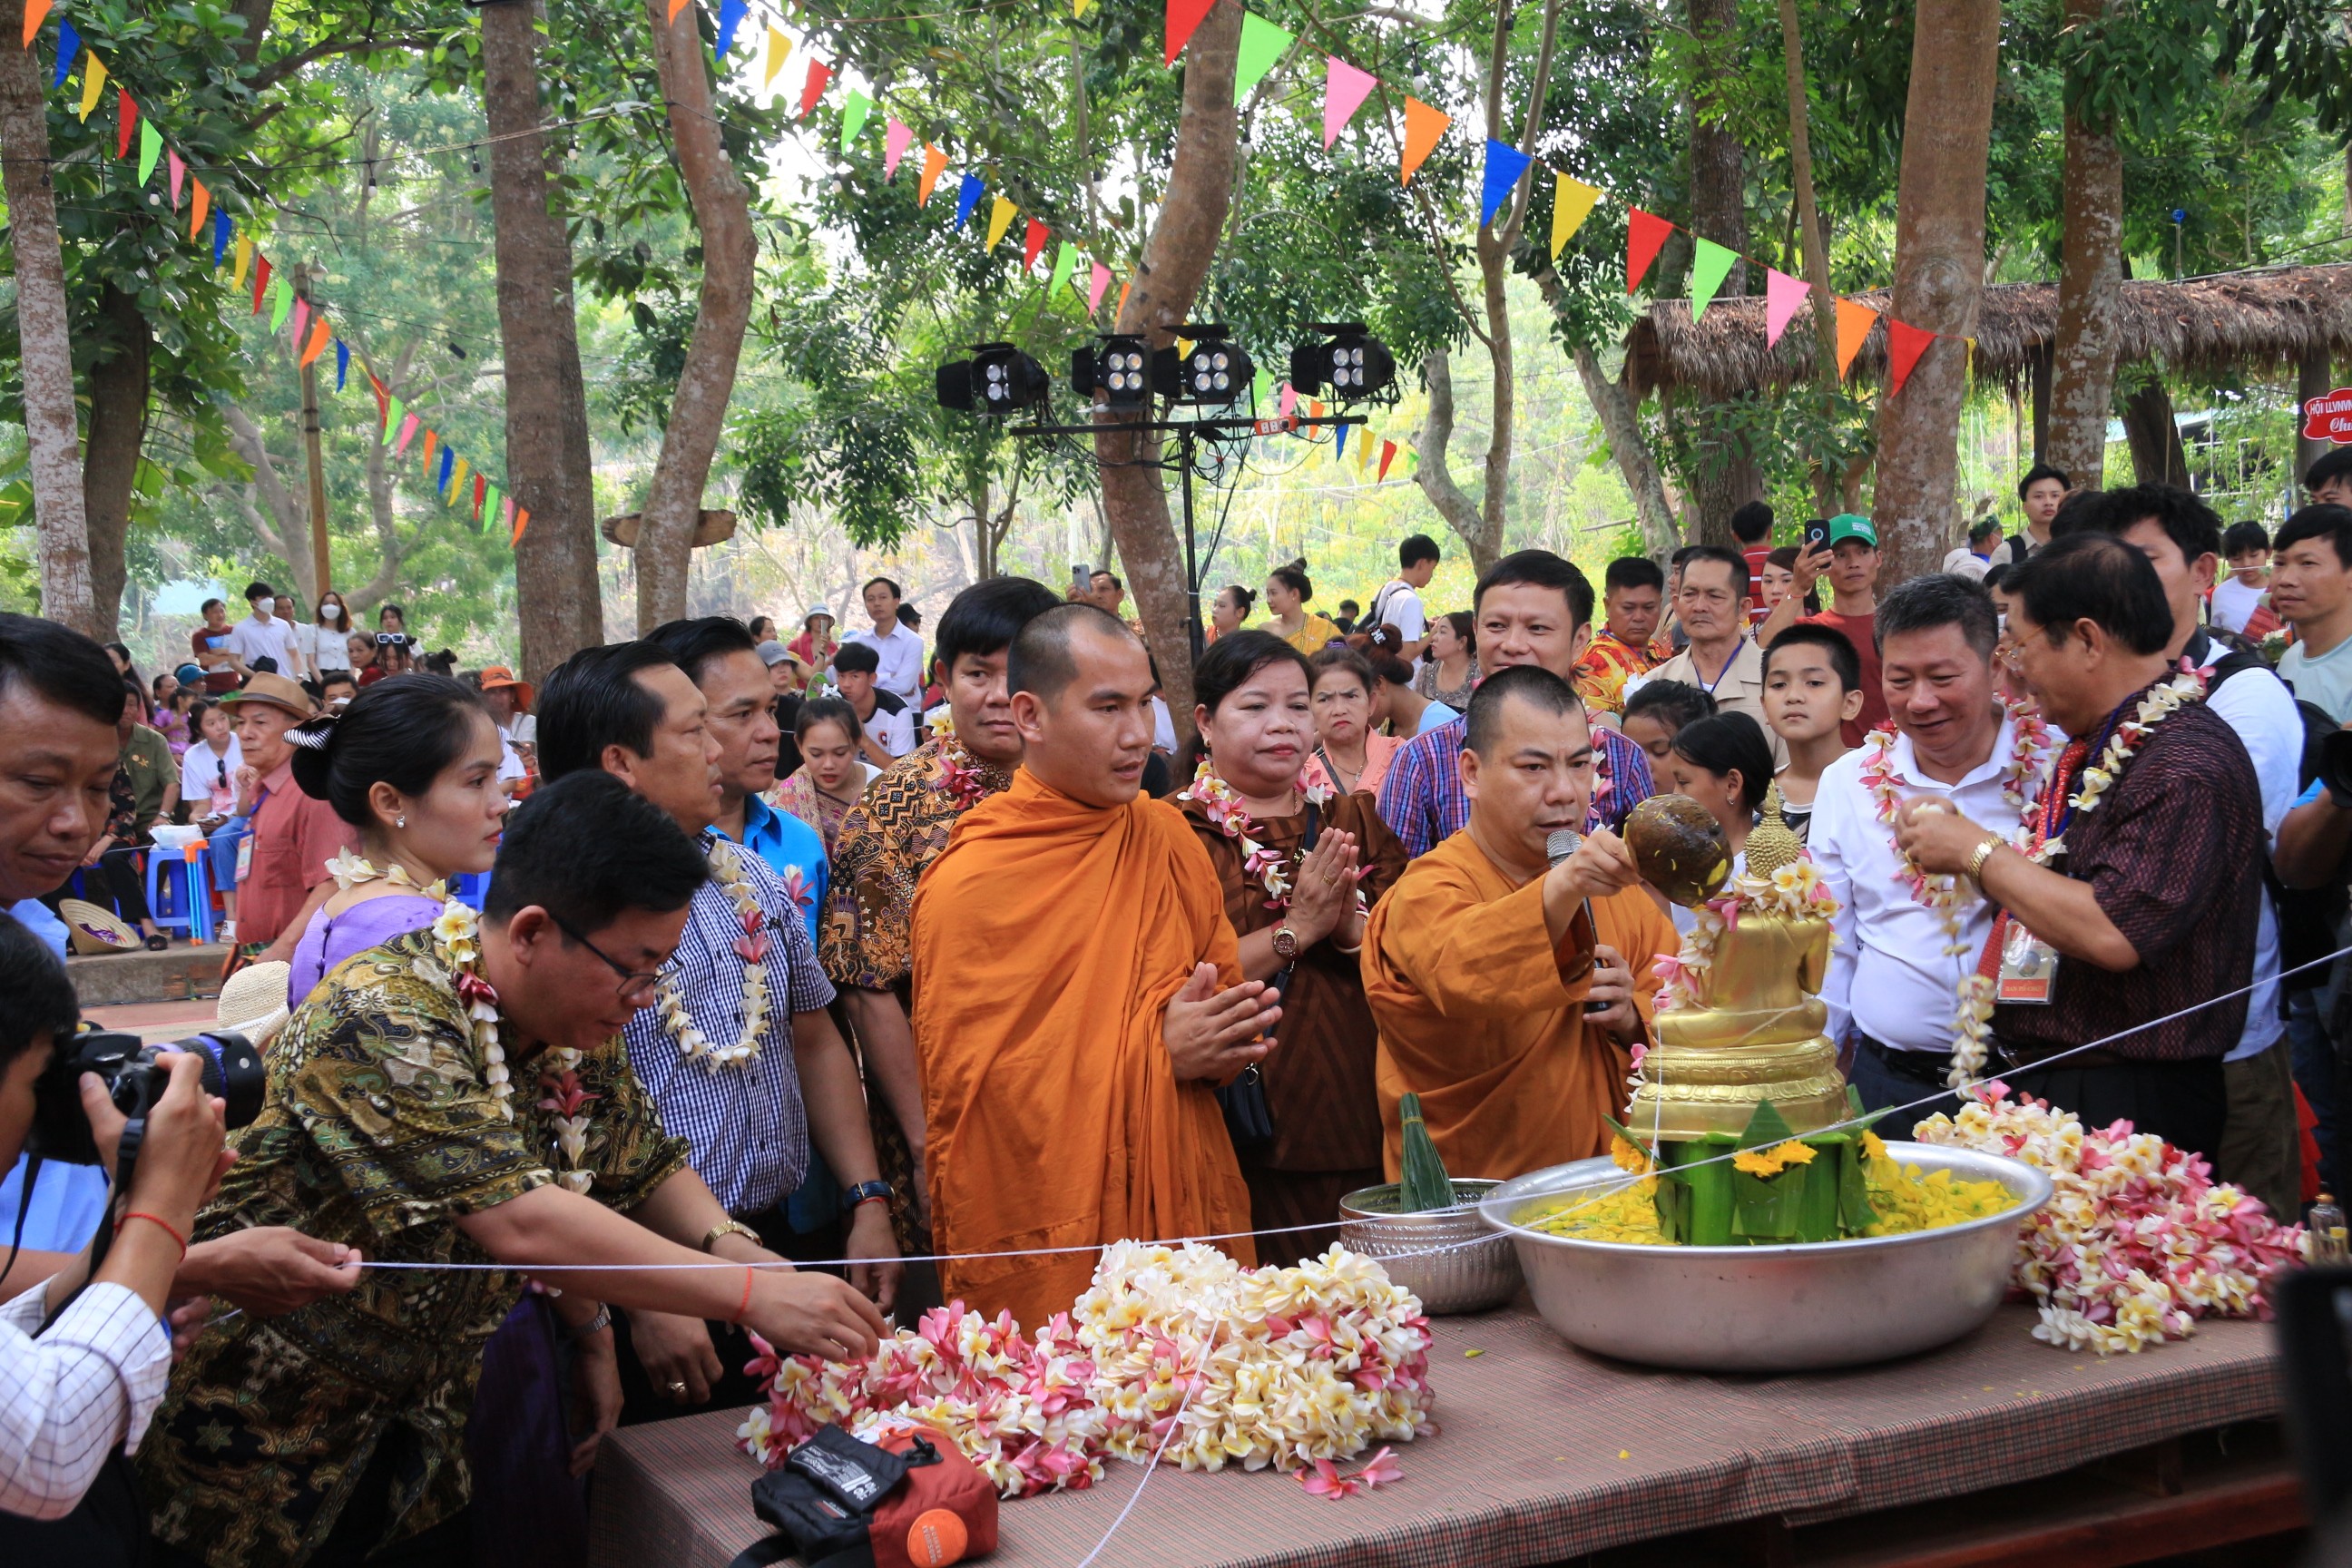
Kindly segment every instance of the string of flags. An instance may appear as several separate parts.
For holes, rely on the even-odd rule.
[[[308,369],[333,347],[335,393],[345,391],[355,352],[322,309],[296,292],[290,276],[262,250],[249,227],[239,226],[118,78],[114,81],[115,158],[134,163],[137,187],[145,191],[161,164],[168,189],[170,227],[175,234],[185,200],[187,244],[210,247],[215,271],[228,266],[230,290],[241,293],[251,277],[252,314],[268,311],[271,335],[283,333],[299,369]],[[462,509],[478,532],[488,516],[497,518],[513,543],[519,542],[530,518],[498,481],[453,449],[434,428],[425,427],[420,470],[446,507]],[[69,16],[59,16],[51,91],[62,91],[78,60],[83,71],[76,114],[85,124],[101,101],[111,72],[83,40]],[[404,458],[420,426],[419,416],[409,410],[360,355],[361,367],[378,405],[381,443],[394,446],[394,458]],[[26,0],[21,47],[30,50],[53,6],[53,0]]]

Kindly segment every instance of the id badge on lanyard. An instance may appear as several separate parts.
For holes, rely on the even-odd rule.
[[[2008,921],[2002,938],[2000,966],[1996,984],[1996,1000],[2004,1005],[2047,1005],[2053,1001],[2055,979],[2061,956],[2056,949],[2030,931],[2022,921],[2012,919]]]
[[[236,875],[237,883],[242,886],[249,882],[256,838],[249,826],[247,831],[239,840],[237,848]]]

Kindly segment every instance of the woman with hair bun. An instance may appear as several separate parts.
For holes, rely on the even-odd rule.
[[[1255,592],[1238,584],[1226,585],[1216,595],[1212,605],[1212,624],[1206,641],[1212,643],[1240,629],[1251,613],[1258,596]]]
[[[1343,638],[1343,634],[1333,621],[1304,608],[1314,594],[1303,557],[1272,570],[1265,585],[1265,599],[1273,617],[1265,629],[1285,641],[1301,654],[1309,656]]]
[[[289,985],[289,1006],[299,1006],[334,967],[362,952],[430,924],[442,912],[448,878],[489,870],[509,801],[498,776],[501,752],[499,732],[479,694],[451,678],[412,673],[367,686],[341,714],[316,718],[289,731],[294,779],[306,795],[326,801],[358,834],[359,849],[328,863],[338,888],[314,913],[294,950]]]

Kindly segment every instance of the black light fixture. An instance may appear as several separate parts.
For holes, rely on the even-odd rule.
[[[1360,323],[1310,324],[1308,331],[1328,334],[1328,341],[1295,345],[1290,356],[1290,383],[1300,394],[1312,395],[1328,386],[1335,402],[1352,402],[1375,395],[1392,385],[1395,373],[1392,354]]]
[[[1045,403],[1050,391],[1050,377],[1034,359],[1007,342],[974,344],[972,359],[940,365],[934,375],[938,402],[948,408],[998,416]]]
[[[1218,323],[1188,323],[1178,329],[1178,335],[1192,343],[1189,350],[1163,349],[1153,357],[1154,389],[1174,402],[1211,405],[1227,405],[1245,394],[1253,382],[1254,367],[1250,355],[1229,337],[1229,328]]]
[[[1147,405],[1151,394],[1150,375],[1150,353],[1144,338],[1135,335],[1103,335],[1098,348],[1080,347],[1071,353],[1071,383],[1073,391],[1084,400],[1100,392],[1108,407],[1132,408]]]

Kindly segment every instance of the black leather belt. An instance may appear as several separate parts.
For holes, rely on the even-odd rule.
[[[1951,1061],[1948,1054],[1935,1051],[1923,1051],[1890,1047],[1866,1035],[1860,1035],[1860,1047],[1871,1053],[1890,1074],[1904,1080],[1937,1088],[1945,1088]]]

